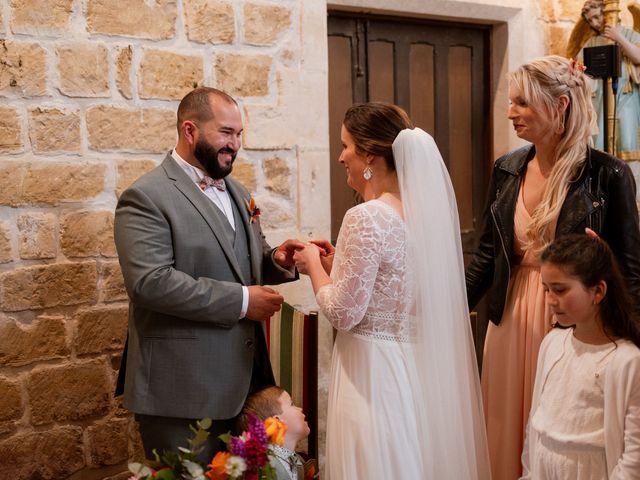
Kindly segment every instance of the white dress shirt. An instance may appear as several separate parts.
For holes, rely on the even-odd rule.
[[[208,186],[203,192],[199,185],[204,176],[206,176],[206,172],[192,165],[182,158],[174,149],[171,154],[173,158],[195,184],[202,193],[213,202],[216,207],[224,214],[234,231],[235,231],[235,222],[231,203],[231,199],[228,190],[221,191],[212,186]],[[243,297],[241,310],[239,318],[245,318],[248,307],[249,295],[247,286],[242,286]]]

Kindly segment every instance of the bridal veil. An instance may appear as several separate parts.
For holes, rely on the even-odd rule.
[[[421,451],[426,479],[490,480],[490,472],[480,386],[467,304],[459,223],[455,194],[446,168],[433,138],[420,128],[402,130],[392,144],[408,235],[408,265],[415,279],[415,313],[418,320],[418,342],[414,374],[413,393],[419,401],[419,417],[422,446]]]

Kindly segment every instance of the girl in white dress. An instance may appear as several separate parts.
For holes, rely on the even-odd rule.
[[[461,245],[455,197],[445,165],[431,136],[414,127],[405,112],[397,106],[379,103],[353,105],[346,114],[341,133],[343,148],[339,161],[345,166],[348,184],[360,194],[365,202],[346,212],[335,249],[326,241],[313,241],[294,255],[299,272],[309,275],[322,313],[338,331],[332,357],[327,426],[325,478],[330,480],[383,479],[489,479],[489,472],[479,384],[466,301]]]
[[[566,328],[555,328],[545,337],[540,350],[532,405],[523,455],[523,479],[548,480],[595,480],[608,479],[627,480],[640,479],[640,348],[640,332],[622,276],[611,251],[602,239],[576,234],[560,237],[542,252],[541,276],[546,293],[546,300],[558,325]]]

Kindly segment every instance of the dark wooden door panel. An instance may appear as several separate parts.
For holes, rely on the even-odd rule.
[[[420,22],[408,19],[332,13],[328,23],[329,45],[329,74],[332,240],[336,239],[344,213],[358,201],[353,191],[346,185],[344,169],[337,161],[341,151],[340,130],[344,112],[353,102],[384,101],[398,104],[407,110],[415,124],[434,137],[449,171],[456,195],[466,263],[475,245],[488,179],[490,129],[488,79],[488,27],[463,25],[443,22]],[[472,323],[479,362],[481,358],[487,319],[482,307]]]
[[[488,110],[488,73],[487,60],[488,28],[483,26],[466,26],[441,22],[430,23],[365,16],[333,15],[329,15],[329,50],[332,177],[332,239],[336,238],[342,217],[348,208],[354,205],[354,198],[345,182],[341,166],[336,163],[341,149],[339,137],[339,124],[346,109],[351,103],[366,101],[384,101],[398,104],[407,110],[416,125],[432,135],[439,147],[450,173],[458,202],[464,252],[470,253],[475,242],[475,227],[481,215],[487,181],[488,125],[486,118]],[[351,62],[351,85],[345,81],[339,82],[335,77],[346,78],[346,60]],[[341,42],[339,50],[335,45]],[[340,71],[334,74],[334,68]]]

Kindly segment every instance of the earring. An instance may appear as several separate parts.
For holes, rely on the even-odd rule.
[[[557,133],[560,134],[561,134],[565,132],[565,115],[564,112],[560,120],[560,124],[558,130],[557,128]]]
[[[373,175],[373,171],[370,166],[368,166],[364,169],[363,174],[363,176],[365,180],[369,181],[372,177]]]

